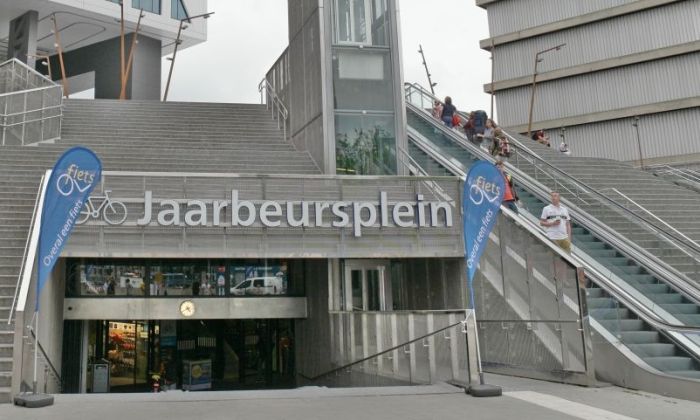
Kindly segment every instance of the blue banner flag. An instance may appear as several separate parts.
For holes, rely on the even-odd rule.
[[[464,185],[463,202],[463,220],[465,252],[471,308],[475,308],[472,282],[481,256],[485,250],[490,232],[495,224],[505,191],[505,184],[504,177],[494,164],[484,161],[480,161],[471,166]]]
[[[65,152],[57,161],[47,182],[40,225],[38,282],[36,296],[36,307],[38,311],[40,294],[47,280],[65,245],[85,203],[93,189],[99,182],[101,174],[102,165],[95,153],[85,147],[74,147]]]

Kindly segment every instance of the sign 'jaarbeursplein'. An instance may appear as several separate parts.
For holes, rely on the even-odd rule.
[[[283,203],[274,200],[257,202],[239,199],[239,190],[231,190],[231,200],[188,200],[183,211],[181,200],[165,199],[154,199],[152,191],[144,191],[143,217],[136,221],[137,226],[146,226],[155,222],[161,226],[218,226],[248,227],[258,223],[266,227],[325,227],[342,228],[351,227],[354,235],[360,237],[364,228],[397,226],[401,228],[452,227],[453,223],[452,207],[450,203],[438,201],[425,201],[423,194],[417,194],[414,202],[396,202],[390,203],[386,192],[380,192],[378,202],[358,201],[287,201]]]

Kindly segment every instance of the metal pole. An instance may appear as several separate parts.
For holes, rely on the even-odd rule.
[[[126,89],[132,66],[134,51],[135,47],[137,43],[137,37],[140,29],[140,25],[142,17],[144,17],[143,9],[140,9],[140,15],[137,24],[136,29],[133,35],[129,53],[128,61],[127,62],[124,76],[122,80],[120,95],[119,99],[122,100],[126,99]]]
[[[123,0],[119,1],[121,17],[120,22],[120,85],[124,85],[125,69],[125,49],[124,26],[124,9]]]
[[[180,20],[180,22],[175,44],[173,55],[166,84],[165,93],[164,92],[163,102],[167,101],[168,93],[175,60],[178,49],[180,42],[180,37],[183,26],[183,20]]]
[[[494,49],[495,48],[493,39],[492,37],[491,48],[491,75],[490,98],[491,101],[490,106],[490,113],[489,115],[491,119],[495,121],[494,114],[494,100],[495,90],[494,86],[495,72]]]
[[[35,337],[34,361],[33,372],[33,394],[37,394],[37,376],[38,354],[38,347],[39,325],[39,318],[38,309],[34,312],[35,319],[36,317],[34,333]],[[39,292],[37,289],[37,293]]]
[[[419,52],[422,58],[422,63],[425,69],[427,77],[431,91],[432,94],[435,95],[434,86],[438,85],[437,84],[432,82],[431,75],[428,68],[423,49],[422,50],[422,45],[419,44]]]
[[[533,112],[535,96],[536,86],[536,80],[538,63],[541,61],[539,57],[543,54],[552,51],[558,51],[567,44],[565,42],[554,47],[543,50],[539,52],[535,55],[535,62],[533,74],[532,92],[531,97],[529,113],[528,124],[528,137],[531,137]]]
[[[527,135],[529,139],[531,135],[534,103],[535,98],[536,84],[537,69],[539,60],[539,53],[535,55],[534,73],[533,71],[532,88],[531,97],[529,109],[528,126],[527,130],[528,134]]]
[[[55,45],[59,59],[64,95],[67,99],[69,97],[68,90],[68,82],[66,78],[65,68],[64,64],[63,55],[57,23],[54,12],[51,18],[54,24],[54,32],[56,41]]]
[[[640,118],[636,115],[634,118],[634,123],[632,124],[635,128],[636,132],[636,136],[638,145],[639,155],[640,168],[643,170],[644,169],[644,165],[642,149],[640,136],[639,129],[639,122]]]

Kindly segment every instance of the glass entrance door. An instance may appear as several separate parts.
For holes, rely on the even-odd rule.
[[[384,311],[391,307],[391,302],[390,283],[387,278],[386,261],[366,261],[347,261],[345,267],[345,306],[347,310],[358,311]]]

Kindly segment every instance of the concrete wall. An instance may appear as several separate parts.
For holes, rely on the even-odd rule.
[[[66,76],[71,77],[94,71],[95,75],[95,99],[115,99],[119,97],[121,87],[120,68],[120,39],[117,37],[68,52],[63,55]],[[127,85],[126,95],[128,99],[139,99],[160,100],[161,54],[161,41],[139,35],[134,56],[131,76]],[[61,81],[61,71],[58,56],[52,56],[51,62],[53,80]],[[128,60],[128,54],[131,43],[132,34],[128,34],[125,41],[126,47],[125,60]]]
[[[323,9],[319,7],[319,0],[289,0],[288,8],[289,12],[289,69],[291,84],[288,96],[288,106],[290,114],[290,133],[291,141],[298,150],[308,151],[319,168],[326,173],[327,161],[327,146],[324,140],[323,63],[323,45],[322,41],[324,34],[322,30]]]

